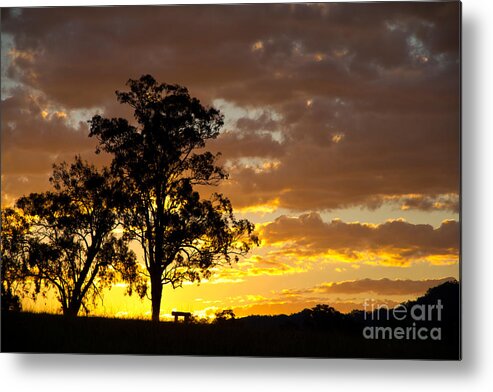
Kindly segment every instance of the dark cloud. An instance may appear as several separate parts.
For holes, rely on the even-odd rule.
[[[350,110],[340,109],[348,117],[331,119],[328,114],[313,118],[308,112],[290,126],[287,140],[283,144],[283,155],[280,166],[274,171],[258,172],[247,168],[240,168],[231,175],[241,186],[226,190],[234,195],[234,199],[239,206],[255,203],[258,188],[262,190],[268,199],[280,198],[280,206],[301,211],[308,209],[331,209],[360,205],[375,208],[391,196],[421,195],[422,200],[430,200],[445,194],[459,194],[459,142],[458,117],[417,115],[411,116],[393,114],[385,115],[373,114],[369,115],[349,114]],[[432,209],[436,204],[406,203],[410,207]],[[441,209],[456,210],[456,203],[441,203]]]
[[[446,195],[439,197],[421,196],[405,197],[400,200],[401,205],[401,209],[418,209],[426,211],[439,210],[448,210],[457,213],[459,212],[459,199],[457,195]]]
[[[88,138],[88,129],[87,122],[82,121],[72,126],[67,123],[67,113],[62,109],[50,108],[50,104],[43,96],[37,97],[22,89],[17,89],[12,96],[2,100],[2,114],[1,118],[2,140],[2,147],[6,152],[18,149],[18,150],[35,151],[48,154],[56,154],[61,152],[90,150],[94,149],[94,142]]]
[[[388,97],[395,94],[396,83],[403,88],[402,96],[410,95],[417,83],[430,91],[450,88],[446,78],[433,87],[426,83],[452,71],[458,72],[459,6],[453,3],[416,3],[408,5],[402,4],[368,4],[288,5],[208,6],[31,8],[14,17],[9,10],[2,14],[2,29],[4,33],[13,34],[18,52],[33,54],[33,61],[17,61],[11,73],[38,87],[52,98],[66,104],[81,107],[103,102],[127,79],[151,71],[160,79],[170,82],[179,82],[210,95],[230,91],[225,98],[256,104],[271,104],[279,100],[283,101],[306,93],[333,94],[375,98],[373,92],[386,92]],[[428,53],[427,69],[414,62],[416,56],[425,56],[420,52]],[[411,82],[403,75],[417,75]],[[261,48],[254,50],[256,43],[261,43]]]
[[[8,54],[7,75],[13,80],[42,93],[46,102],[63,107],[67,110],[99,107],[109,115],[130,114],[115,104],[114,90],[123,88],[127,79],[151,72],[158,80],[185,85],[207,105],[221,99],[240,110],[223,110],[228,119],[237,116],[210,148],[220,151],[231,169],[231,183],[223,188],[238,208],[276,201],[277,206],[301,211],[338,208],[359,205],[374,208],[389,200],[403,198],[406,208],[456,210],[455,203],[436,203],[448,195],[459,193],[459,157],[460,95],[459,32],[460,4],[455,2],[414,3],[292,4],[210,6],[25,8],[20,14],[7,9],[2,14],[2,34],[12,37],[14,48]],[[16,147],[9,150],[14,160],[5,167],[6,172],[25,156],[19,148],[68,151],[89,148],[90,142],[74,136],[73,130],[46,131],[66,127],[63,120],[52,117],[42,123],[35,109],[24,113],[12,111],[2,113],[2,121],[33,122],[32,135],[16,142]],[[16,90],[9,106],[26,107],[26,99]],[[262,159],[260,170],[247,160]]]
[[[239,158],[276,158],[281,157],[284,153],[285,145],[276,141],[268,134],[261,135],[250,133],[226,132],[221,135],[219,140],[213,141],[209,146],[211,149],[216,150],[222,154],[225,159],[232,160]]]
[[[10,204],[20,195],[35,191],[42,191],[49,187],[49,177],[54,162],[71,161],[77,154],[99,165],[107,161],[107,157],[94,155],[95,143],[88,136],[88,127],[86,122],[70,124],[68,120],[68,114],[61,108],[55,108],[42,96],[36,96],[22,89],[17,89],[12,96],[2,100],[1,130],[2,198],[2,203]]]

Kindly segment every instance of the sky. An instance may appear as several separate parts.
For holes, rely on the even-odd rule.
[[[230,307],[238,315],[292,313],[324,302],[343,312],[361,308],[365,300],[392,305],[423,294],[427,289],[451,278],[459,279],[460,107],[460,6],[459,2],[415,3],[342,3],[192,6],[19,8],[1,9],[1,120],[2,206],[11,205],[20,195],[48,190],[52,163],[72,160],[76,154],[100,165],[110,162],[107,156],[94,154],[95,141],[89,138],[87,121],[96,113],[109,117],[131,117],[131,111],[116,102],[114,90],[124,90],[126,81],[149,73],[161,82],[182,84],[205,105],[215,106],[226,116],[221,135],[206,146],[209,150],[222,153],[221,162],[231,175],[218,189],[231,199],[237,215],[255,222],[262,244],[231,268],[218,268],[210,280],[178,289],[165,288],[162,308],[163,318],[174,310],[192,311],[201,318]],[[151,301],[125,297],[123,285],[115,285],[95,312],[108,315],[148,317]],[[24,305],[35,310],[56,310],[57,303],[51,298]]]

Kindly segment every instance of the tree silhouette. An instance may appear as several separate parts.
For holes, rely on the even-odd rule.
[[[27,259],[28,245],[29,223],[27,219],[16,210],[12,208],[7,208],[2,210],[1,215],[1,220],[2,224],[1,233],[0,251],[1,255],[1,274],[2,278],[1,287],[1,304],[2,310],[21,310],[21,305],[19,295],[24,293],[26,287],[25,276],[25,260]]]
[[[233,310],[231,309],[224,309],[226,310],[219,311],[215,313],[215,317],[214,322],[217,323],[224,323],[228,321],[232,321],[235,320],[235,315]]]
[[[54,166],[53,176],[49,179],[56,190],[43,193],[34,193],[17,201],[16,205],[28,219],[30,224],[29,255],[26,266],[27,270],[26,275],[34,282],[36,294],[45,294],[47,290],[55,288],[64,316],[76,316],[81,308],[88,312],[88,300],[94,304],[97,299],[102,297],[101,291],[119,279],[129,282],[128,291],[130,295],[135,287],[142,298],[145,294],[145,283],[139,277],[135,254],[128,249],[128,236],[116,237],[114,231],[119,223],[113,206],[116,197],[115,184],[108,169],[99,170],[78,158],[70,166],[65,163]]]
[[[207,140],[216,138],[223,123],[223,117],[216,109],[203,107],[198,99],[191,97],[185,87],[157,82],[148,74],[137,80],[128,80],[129,92],[116,92],[119,103],[130,105],[134,112],[135,126],[121,118],[107,119],[97,115],[91,119],[91,135],[99,140],[99,149],[113,154],[112,169],[119,179],[124,202],[120,207],[120,212],[126,232],[141,243],[144,253],[144,258],[151,284],[152,320],[159,321],[163,285],[170,284],[175,288],[181,286],[184,281],[199,281],[204,277],[208,277],[215,266],[237,260],[239,255],[245,255],[257,240],[253,233],[254,225],[247,220],[236,220],[229,199],[220,194],[214,193],[209,200],[202,199],[196,189],[197,185],[216,185],[228,175],[216,164],[217,156],[209,152],[199,152]]]

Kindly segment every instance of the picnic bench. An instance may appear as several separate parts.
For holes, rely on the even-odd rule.
[[[189,312],[185,312],[173,311],[172,314],[173,317],[174,315],[174,321],[176,324],[179,320],[179,317],[183,317],[185,323],[187,323],[190,321],[191,313]]]

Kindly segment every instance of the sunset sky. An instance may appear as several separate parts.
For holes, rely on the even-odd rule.
[[[87,121],[95,114],[130,117],[132,113],[115,100],[115,90],[124,90],[126,80],[151,73],[158,81],[183,85],[204,104],[219,108],[226,118],[221,136],[206,147],[222,153],[221,163],[227,168],[231,178],[217,189],[229,196],[238,215],[254,222],[262,244],[231,268],[218,269],[209,281],[175,290],[165,287],[162,310],[163,317],[175,309],[208,316],[221,309],[232,308],[237,315],[291,313],[324,302],[344,312],[359,307],[367,297],[379,303],[396,304],[424,293],[427,289],[451,278],[459,278],[460,110],[460,6],[459,2],[420,3],[347,3],[228,6],[193,6],[2,9],[1,20],[1,112],[2,206],[11,205],[20,195],[47,190],[52,163],[72,160],[77,153],[98,164],[108,164],[109,156],[94,155],[95,141],[89,138]],[[94,313],[123,316],[143,316],[150,312],[150,301],[123,296],[124,288],[117,284]],[[56,310],[58,304],[51,298],[24,305],[35,310]]]

